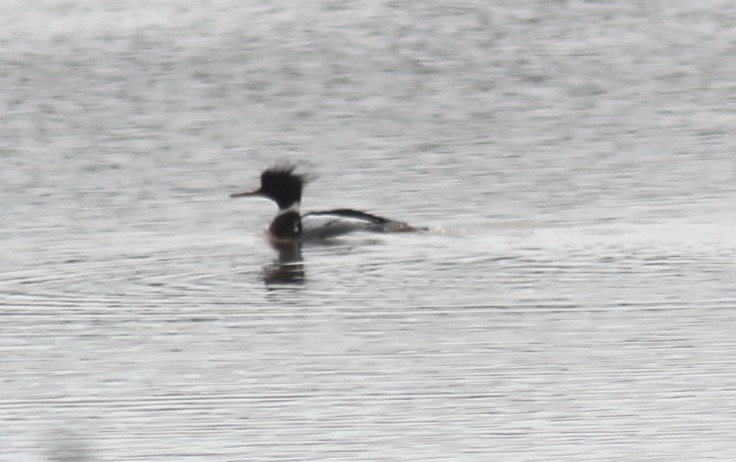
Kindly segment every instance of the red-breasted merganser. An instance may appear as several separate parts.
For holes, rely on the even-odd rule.
[[[311,212],[301,215],[299,209],[302,191],[306,181],[305,175],[296,173],[294,165],[287,164],[274,166],[263,171],[260,178],[261,186],[256,191],[234,193],[229,197],[263,196],[276,202],[279,211],[268,228],[269,237],[275,242],[290,242],[326,239],[356,231],[375,232],[404,232],[417,231],[417,229],[405,223],[350,209],[337,209],[326,211]]]

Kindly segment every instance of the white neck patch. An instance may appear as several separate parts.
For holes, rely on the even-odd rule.
[[[296,212],[299,213],[299,202],[295,202],[288,207],[284,209],[279,210],[277,216],[292,212]]]

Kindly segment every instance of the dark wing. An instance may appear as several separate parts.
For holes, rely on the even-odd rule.
[[[416,231],[416,229],[405,223],[392,220],[364,212],[350,209],[335,209],[327,211],[310,212],[302,215],[303,238],[313,238],[324,239],[358,231],[371,232],[391,232]]]
[[[388,219],[364,212],[351,209],[333,209],[335,210],[312,212],[310,212],[304,215],[325,216],[331,216],[349,218],[357,220],[380,225],[393,221]]]

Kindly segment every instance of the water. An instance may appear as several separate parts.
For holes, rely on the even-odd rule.
[[[3,238],[0,273],[0,460],[198,461],[495,460],[521,461],[732,460],[736,457],[732,435],[736,419],[735,324],[736,230],[734,34],[735,6],[725,1],[651,3],[560,1],[525,2],[323,3],[222,2],[8,2],[0,22],[2,73],[0,140]],[[428,234],[352,237],[281,257],[262,237],[275,208],[264,200],[228,200],[228,193],[255,185],[260,169],[287,158],[315,176],[305,195],[305,209],[350,206],[433,228]]]

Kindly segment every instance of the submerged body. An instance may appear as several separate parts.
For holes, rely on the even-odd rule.
[[[274,242],[293,242],[323,240],[355,232],[401,232],[418,231],[406,223],[351,209],[338,209],[301,214],[299,208],[305,180],[304,176],[296,173],[294,165],[274,166],[261,173],[261,186],[258,190],[232,194],[231,197],[261,196],[266,197],[276,202],[280,210],[268,228],[269,238]]]

